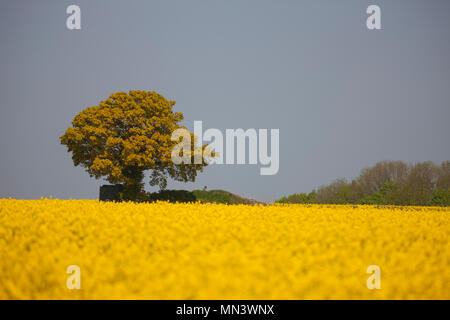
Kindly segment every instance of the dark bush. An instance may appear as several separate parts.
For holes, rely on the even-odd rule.
[[[178,202],[195,202],[198,200],[197,199],[193,193],[194,192],[183,190],[160,190],[162,191],[151,193],[147,193],[147,201],[152,201],[150,202],[159,201],[168,201],[173,203]]]

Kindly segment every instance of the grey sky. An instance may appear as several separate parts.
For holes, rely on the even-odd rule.
[[[224,189],[256,199],[270,201],[291,193],[305,192],[340,177],[353,178],[364,167],[386,159],[413,162],[431,160],[437,163],[450,159],[450,50],[450,1],[355,1],[255,1],[246,0],[132,1],[74,1],[2,1],[0,5],[0,126],[1,134],[0,197],[31,198],[50,196],[61,198],[97,198],[100,181],[92,178],[79,167],[74,167],[70,155],[58,140],[78,112],[103,100],[111,93],[133,89],[154,90],[177,102],[174,109],[184,113],[186,126],[192,130],[194,120],[202,120],[204,128],[280,128],[280,170],[276,176],[259,176],[259,165],[218,165],[209,167],[191,184],[170,183],[168,188],[193,188]],[[381,8],[382,30],[371,31],[366,28],[366,9],[369,4],[378,4]],[[76,4],[81,7],[82,29],[71,31],[66,28],[66,6]]]

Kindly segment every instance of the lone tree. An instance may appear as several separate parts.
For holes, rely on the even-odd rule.
[[[203,159],[200,164],[195,164],[193,160],[188,163],[175,164],[171,159],[172,148],[179,142],[170,139],[174,130],[187,128],[178,124],[184,117],[182,113],[172,111],[175,101],[168,101],[161,95],[155,92],[145,91],[130,91],[129,93],[119,92],[111,95],[97,106],[88,107],[74,117],[72,124],[60,138],[62,144],[67,146],[68,152],[72,152],[72,158],[75,166],[83,166],[89,174],[97,179],[103,177],[112,184],[122,184],[124,188],[123,197],[128,200],[138,200],[144,195],[144,171],[151,170],[150,185],[154,186],[158,185],[162,190],[167,186],[167,176],[181,182],[194,181],[198,171],[202,171],[207,164]],[[195,150],[203,152],[207,146],[197,147],[193,134],[189,132],[191,136],[192,158],[194,160]]]

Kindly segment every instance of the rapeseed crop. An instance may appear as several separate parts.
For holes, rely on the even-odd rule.
[[[145,203],[118,203],[89,200],[23,200],[1,199],[0,204],[0,299],[450,299],[450,227],[450,209],[434,207],[386,207],[339,205],[245,205]],[[66,272],[69,265],[80,266],[81,289],[68,289],[66,283],[69,276]],[[379,266],[381,289],[368,290],[366,269],[372,265]]]

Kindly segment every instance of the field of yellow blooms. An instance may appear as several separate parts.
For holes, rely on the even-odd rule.
[[[450,299],[450,208],[422,207],[389,207],[313,205],[286,205],[264,206],[204,204],[171,204],[163,202],[148,204],[102,202],[94,200],[21,200],[1,199],[0,204],[0,299],[274,299]],[[81,289],[68,289],[66,284],[69,275],[66,268],[72,264],[80,267]],[[381,289],[368,290],[367,279],[372,275],[365,272],[370,265],[379,265]]]

